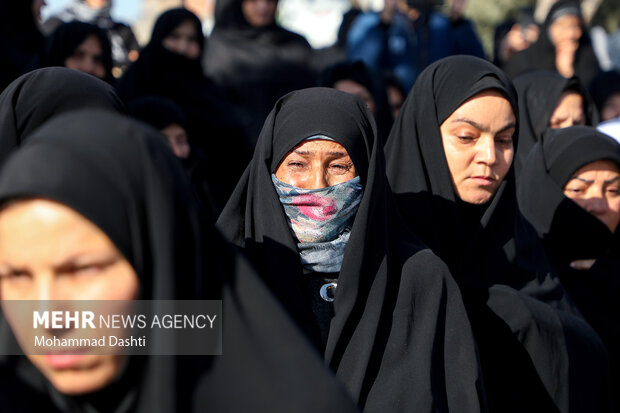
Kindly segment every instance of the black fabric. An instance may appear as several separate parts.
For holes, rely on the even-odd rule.
[[[45,52],[41,64],[42,67],[55,66],[65,66],[66,59],[74,54],[76,50],[89,36],[93,35],[98,37],[102,53],[101,55],[103,65],[105,69],[105,75],[103,79],[108,83],[112,83],[114,79],[112,73],[112,55],[110,42],[106,33],[96,25],[77,21],[67,23],[63,23],[46,39]]]
[[[538,69],[557,71],[555,60],[555,48],[549,36],[549,27],[553,21],[551,18],[563,9],[568,9],[572,10],[576,7],[579,11],[579,3],[574,0],[559,0],[553,4],[542,27],[537,41],[526,49],[518,52],[508,60],[503,68],[510,78],[514,78],[520,74],[529,70]],[[575,74],[581,81],[584,85],[588,86],[592,80],[600,70],[599,65],[590,40],[587,29],[581,15],[580,17],[582,22],[582,35],[579,41],[579,46],[576,52],[573,66]]]
[[[617,321],[618,308],[617,298],[620,293],[620,232],[617,228],[613,235],[606,225],[564,195],[563,188],[579,168],[597,160],[611,160],[620,166],[620,145],[609,137],[589,127],[572,127],[564,129],[547,131],[531,152],[519,177],[518,197],[521,210],[537,230],[563,284],[585,317],[600,335],[606,345],[611,357],[613,386],[616,406],[620,404],[620,327]],[[569,266],[571,262],[582,259],[596,259],[595,264],[587,271],[574,270]]]
[[[290,93],[279,100],[267,119],[258,141],[254,157],[216,224],[230,240],[246,250],[268,285],[320,350],[320,333],[305,289],[309,280],[304,274],[295,242],[270,176],[288,151],[306,138],[319,134],[327,135],[343,145],[351,157],[364,187],[364,194],[354,221],[338,278],[338,285],[324,359],[365,411],[484,411],[484,397],[479,379],[476,351],[460,295],[445,265],[411,234],[400,221],[385,177],[383,155],[371,114],[358,97],[329,88],[312,88]]]
[[[314,86],[316,75],[313,65],[313,52],[308,42],[301,36],[285,29],[274,23],[269,27],[253,28],[244,18],[241,8],[242,0],[222,0],[217,2],[215,12],[215,26],[208,41],[203,63],[205,73],[224,90],[227,97],[234,105],[241,124],[248,135],[251,143],[255,144],[265,119],[277,100],[288,92],[307,87]]]
[[[356,411],[344,390],[306,342],[246,262],[228,246],[205,220],[204,214],[193,197],[183,169],[157,131],[146,125],[110,112],[91,110],[60,115],[44,125],[6,164],[0,175],[0,200],[5,201],[17,198],[42,197],[65,204],[89,219],[106,233],[132,265],[140,280],[140,299],[222,299],[224,319],[223,356],[207,357],[183,356],[132,357],[122,378],[99,393],[75,397],[58,394],[23,357],[13,357],[0,366],[4,382],[7,374],[15,382],[18,376],[28,385],[34,387],[32,400],[14,400],[15,394],[0,389],[4,406],[17,406],[16,411],[54,411],[54,406],[64,412],[90,412],[89,407],[106,412],[275,411],[313,411],[316,406],[329,407],[335,411]],[[129,397],[131,402],[129,410],[121,410],[121,405]],[[43,402],[38,406],[28,406],[31,401]]]
[[[131,101],[129,105],[129,113],[134,117],[153,126],[160,131],[170,126],[175,124],[184,128],[187,128],[187,119],[181,107],[169,99],[157,96],[145,96]]]
[[[192,13],[185,9],[172,9],[163,13],[156,21],[149,44],[145,47],[137,61],[129,67],[118,83],[119,96],[126,102],[146,95],[157,95],[170,99],[182,107],[187,117],[188,123],[187,129],[189,137],[193,144],[199,146],[207,156],[209,171],[209,182],[217,203],[221,207],[225,204],[251,156],[251,149],[244,131],[240,126],[231,104],[213,82],[202,73],[201,58],[191,59],[168,50],[162,44],[163,40],[178,26],[186,21],[192,21],[202,50],[204,40],[200,20]],[[224,154],[234,154],[227,159],[226,174],[221,173],[222,164],[216,161]]]
[[[401,213],[410,228],[447,264],[461,289],[477,342],[491,411],[606,411],[608,399],[605,377],[606,355],[600,339],[586,323],[573,315],[575,310],[555,276],[533,229],[518,210],[513,172],[509,172],[492,199],[483,206],[468,206],[455,195],[442,143],[440,125],[466,100],[485,90],[494,89],[504,95],[518,115],[516,93],[511,83],[501,70],[484,60],[467,56],[453,56],[441,60],[428,67],[418,78],[401,111],[386,145],[387,175]],[[518,129],[512,139],[518,148]]]
[[[602,72],[597,75],[589,86],[589,90],[600,114],[602,115],[601,111],[608,98],[615,94],[620,94],[620,72],[614,70]]]
[[[329,87],[334,87],[335,83],[341,80],[351,80],[365,87],[372,96],[375,104],[375,113],[374,117],[376,122],[379,136],[382,142],[385,142],[392,126],[393,120],[387,94],[386,87],[380,74],[372,71],[361,61],[355,62],[341,62],[328,67],[321,72],[318,81],[318,86]]]
[[[33,0],[0,0],[0,69],[0,92],[15,79],[27,71],[37,67],[40,54],[45,39],[38,29],[32,11]]]
[[[13,149],[22,144],[35,130],[49,119],[61,113],[78,109],[97,108],[120,112],[125,112],[125,107],[118,97],[113,87],[93,76],[71,69],[55,67],[35,70],[22,76],[13,82],[0,96],[0,166]]]
[[[567,79],[555,72],[546,70],[535,70],[523,74],[514,79],[514,84],[518,94],[519,102],[519,116],[520,120],[519,131],[519,146],[514,158],[515,169],[518,174],[529,152],[538,140],[540,136],[550,125],[550,119],[559,102],[561,95],[566,91],[574,91],[581,95],[584,103],[583,108],[586,125],[597,125],[598,117],[590,96],[578,78],[574,77]]]

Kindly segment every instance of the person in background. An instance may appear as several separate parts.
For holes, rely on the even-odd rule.
[[[44,38],[38,27],[41,10],[45,2],[41,0],[0,0],[0,93],[13,81],[21,75],[30,70],[37,68],[44,43]]]
[[[602,72],[597,76],[595,77],[590,86],[590,92],[598,110],[601,121],[606,121],[620,117],[620,72],[613,70],[612,71]]]
[[[586,319],[600,335],[610,354],[615,407],[620,403],[620,395],[617,391],[620,387],[620,326],[617,319],[620,288],[620,183],[620,144],[592,127],[576,126],[545,132],[526,160],[518,181],[519,204],[525,216],[535,227],[562,283]]]
[[[454,54],[467,53],[460,49],[450,19],[442,14],[433,10],[433,6],[430,0],[387,0],[382,12],[366,12],[357,17],[348,33],[347,48],[349,61],[361,60],[371,69],[383,72],[388,71],[393,72],[400,80],[407,91],[412,87],[417,77],[426,66],[439,59]]]
[[[493,63],[502,69],[508,61],[517,53],[524,50],[537,41],[541,30],[534,20],[532,8],[521,8],[516,18],[510,18],[496,27],[494,32],[493,55]]]
[[[401,108],[407,96],[407,93],[399,79],[394,75],[394,74],[390,73],[385,76],[385,81],[388,99],[394,120],[398,117]]]
[[[551,8],[542,27],[537,41],[525,50],[517,53],[507,61],[504,67],[505,71],[512,79],[526,71],[536,69],[542,69],[554,71],[567,78],[577,76],[584,85],[588,85],[600,70],[597,58],[593,50],[580,8],[579,3],[573,0],[558,0]]]
[[[361,61],[355,62],[343,62],[332,65],[323,70],[319,77],[317,84],[318,86],[329,87],[359,96],[367,105],[374,117],[376,122],[379,136],[382,142],[386,140],[393,122],[386,88],[380,75],[372,71]]]
[[[575,125],[588,125],[592,126],[598,124],[598,115],[594,104],[582,82],[577,77],[565,78],[554,71],[540,70],[535,70],[522,74],[513,80],[519,97],[520,125],[519,145],[515,158],[515,169],[518,174],[529,152],[545,130],[549,128],[563,128]]]
[[[105,32],[97,26],[77,21],[63,23],[47,38],[44,56],[41,63],[43,67],[56,66],[62,66],[84,72],[99,78],[109,83],[113,83],[114,79],[112,72],[112,56],[110,42]]]
[[[93,24],[104,30],[107,34],[111,43],[113,64],[114,68],[113,73],[116,78],[120,77],[129,64],[137,59],[140,48],[136,38],[130,26],[124,24],[113,20],[110,13],[112,6],[112,0],[71,0],[64,10],[57,14],[47,19],[41,26],[43,32],[47,35],[51,34],[62,22],[70,22],[76,20]]]
[[[520,135],[517,93],[507,76],[489,61],[470,56],[452,56],[441,60],[428,67],[417,80],[404,105],[386,144],[387,176],[401,214],[409,228],[445,262],[460,287],[479,351],[489,410],[505,412],[546,411],[574,412],[611,411],[607,352],[599,336],[583,319],[558,280],[534,230],[518,209],[512,163]]]
[[[187,119],[182,108],[171,100],[157,96],[145,96],[131,101],[129,105],[129,114],[135,118],[149,124],[158,130],[166,137],[173,152],[181,161],[190,178],[194,190],[205,208],[211,216],[217,217],[220,211],[214,199],[208,184],[208,173],[206,157],[200,148],[191,144],[187,129]]]
[[[204,40],[200,20],[188,9],[179,8],[168,10],[160,15],[155,23],[150,41],[143,50],[138,60],[131,65],[116,85],[120,97],[128,104],[135,99],[152,95],[163,97],[171,100],[182,108],[187,120],[186,131],[191,138],[193,146],[200,148],[207,158],[209,185],[220,209],[224,206],[251,156],[251,146],[243,128],[239,124],[234,109],[222,91],[202,71],[201,63],[204,47]],[[228,174],[222,175],[220,169],[220,163],[215,161],[223,154],[235,152],[236,156],[229,160],[227,166]]]
[[[221,87],[234,106],[238,117],[252,144],[256,142],[265,118],[277,100],[288,92],[315,85],[316,71],[313,64],[314,53],[306,39],[279,26],[276,21],[277,0],[220,0],[216,4],[214,29],[208,41],[203,63],[205,74]]]

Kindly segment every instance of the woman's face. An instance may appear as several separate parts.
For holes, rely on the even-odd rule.
[[[202,34],[197,33],[194,25],[191,20],[186,20],[178,26],[167,36],[163,39],[163,46],[168,50],[184,56],[190,59],[197,59],[200,55],[201,51],[198,36]]]
[[[266,27],[274,23],[277,4],[277,0],[242,0],[242,12],[247,22],[254,27]]]
[[[349,79],[344,79],[338,81],[334,83],[334,88],[343,92],[355,95],[359,97],[364,101],[366,105],[373,115],[376,115],[376,107],[374,99],[370,91],[366,87],[361,84]]]
[[[183,159],[187,158],[190,154],[191,150],[188,140],[187,134],[184,128],[177,124],[172,124],[161,130],[161,131],[167,138],[170,144],[173,151],[177,157]]]
[[[614,93],[607,99],[601,109],[601,120],[605,121],[613,119],[620,117],[620,93]]]
[[[103,60],[103,53],[99,38],[94,34],[88,36],[75,50],[73,54],[65,59],[65,67],[81,71],[90,74],[104,80],[106,72]]]
[[[550,118],[550,128],[563,128],[578,125],[585,125],[585,114],[583,109],[584,105],[583,98],[579,93],[572,91],[563,92],[553,113]]]
[[[598,218],[609,228],[612,233],[615,232],[620,221],[620,167],[614,162],[607,160],[599,160],[588,164],[576,171],[566,184],[564,188],[564,194],[575,202],[588,212]]]
[[[457,196],[463,201],[474,204],[483,204],[491,199],[509,170],[514,156],[513,137],[516,126],[516,119],[509,101],[498,92],[493,90],[487,90],[469,99],[453,112],[443,123],[440,128],[444,150],[451,175],[453,187]]]
[[[552,42],[556,47],[566,43],[574,43],[578,42],[582,34],[581,21],[579,17],[572,15],[566,15],[556,19],[549,27],[549,35]]]
[[[19,327],[3,300],[132,300],[138,298],[139,280],[132,266],[122,255],[105,233],[81,215],[63,204],[41,199],[20,201],[0,211],[0,295],[7,318],[18,338]],[[59,352],[55,354],[26,356],[60,392],[74,395],[94,392],[110,384],[118,375],[122,367],[124,355],[64,354]],[[81,333],[75,329],[50,330],[45,333],[69,338]]]
[[[318,139],[303,142],[298,145],[285,156],[276,170],[276,177],[281,181],[296,187],[306,189],[320,189],[339,184],[355,178],[358,174],[348,153],[342,145],[334,141]]]

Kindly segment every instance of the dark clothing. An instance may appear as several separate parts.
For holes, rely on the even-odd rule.
[[[559,103],[561,95],[567,91],[573,91],[580,94],[584,102],[583,109],[586,125],[596,125],[598,121],[598,115],[588,93],[582,83],[575,77],[568,79],[563,77],[556,72],[545,70],[535,70],[523,74],[514,79],[514,83],[519,99],[519,144],[514,158],[515,170],[518,175],[529,152],[539,139],[542,133],[550,127],[551,116]]]
[[[615,94],[620,94],[620,72],[614,70],[602,72],[597,75],[589,86],[589,90],[599,112],[602,116],[602,109],[609,98]]]
[[[31,69],[38,67],[40,56],[45,39],[38,29],[32,11],[33,0],[0,0],[0,93],[14,80]]]
[[[419,78],[405,102],[386,145],[387,175],[401,213],[409,226],[449,267],[461,289],[479,349],[490,410],[503,412],[542,411],[608,411],[608,394],[606,381],[607,355],[600,339],[587,323],[580,319],[549,264],[534,230],[518,210],[513,172],[509,171],[492,199],[484,205],[472,205],[461,201],[455,193],[443,146],[440,125],[465,101],[481,92],[491,89],[498,91],[509,101],[518,120],[517,97],[513,86],[504,73],[487,61],[469,56],[454,56],[443,59],[428,67]],[[517,148],[519,130],[512,137]]]
[[[214,29],[208,41],[203,63],[205,74],[221,87],[234,106],[237,116],[249,138],[252,145],[256,143],[262,126],[269,112],[279,98],[291,91],[307,87],[314,86],[316,75],[313,64],[313,50],[304,38],[275,24],[260,28],[252,27],[245,19],[241,10],[241,0],[221,0],[216,4]]]
[[[0,166],[14,149],[21,145],[34,131],[49,119],[62,113],[79,109],[103,109],[123,113],[127,110],[118,97],[113,87],[103,81],[92,76],[75,70],[58,67],[35,70],[22,76],[11,84],[0,96]]]
[[[517,53],[505,63],[504,69],[508,76],[513,79],[520,74],[529,70],[540,69],[548,70],[557,72],[556,63],[556,52],[555,47],[549,37],[549,27],[553,21],[552,19],[562,8],[572,8],[575,4],[579,5],[572,0],[560,0],[555,3],[550,10],[542,27],[537,41],[528,48]],[[574,75],[578,77],[583,85],[588,86],[592,80],[600,70],[598,62],[587,33],[588,32],[582,18],[582,35],[579,41],[579,47],[575,53],[574,64]]]
[[[55,31],[63,22],[66,23],[74,21],[79,21],[93,24],[105,31],[109,39],[111,45],[112,57],[114,65],[122,71],[130,64],[129,55],[130,51],[140,51],[139,45],[131,27],[119,22],[114,21],[110,15],[111,9],[111,1],[108,1],[106,5],[99,9],[93,8],[87,4],[84,0],[73,0],[65,9],[57,15],[51,17],[42,24],[42,29],[47,36]]]
[[[381,142],[385,142],[392,126],[393,120],[386,90],[386,86],[384,82],[381,74],[370,69],[361,61],[355,62],[340,62],[326,68],[320,75],[318,81],[318,86],[334,88],[336,83],[341,80],[351,80],[366,88],[371,95],[375,106],[375,112],[374,116]]]
[[[98,38],[101,49],[101,60],[106,72],[103,80],[109,83],[113,83],[111,45],[106,33],[97,26],[87,23],[76,21],[61,24],[46,40],[45,49],[41,63],[41,67],[58,66],[65,66],[65,60],[75,54],[76,50],[89,36],[93,35]]]
[[[396,12],[389,24],[384,23],[381,19],[380,13],[372,12],[363,13],[356,18],[348,33],[347,46],[349,60],[362,60],[372,69],[384,72],[392,72],[400,79],[406,90],[410,90],[421,71],[430,64],[444,57],[456,54],[466,53],[479,49],[461,42],[465,39],[457,39],[457,34],[449,18],[440,13],[432,11],[423,11],[415,22],[402,13]],[[474,40],[470,32],[468,40]],[[467,30],[466,25],[459,28]],[[461,46],[466,46],[465,50],[461,50]]]
[[[15,394],[1,390],[4,412],[6,406],[22,406],[32,402],[41,402],[28,411],[94,412],[126,412],[259,411],[300,411],[313,412],[317,409],[351,412],[356,409],[333,376],[314,353],[246,262],[223,241],[211,225],[206,223],[204,214],[193,196],[183,168],[167,146],[163,136],[149,126],[110,112],[90,110],[60,115],[42,126],[6,164],[0,177],[0,200],[5,201],[21,197],[39,196],[65,204],[81,214],[105,232],[138,274],[141,300],[184,299],[221,299],[226,320],[223,329],[224,355],[216,357],[180,356],[160,356],[131,357],[127,368],[118,380],[99,392],[76,396],[64,395],[55,390],[24,357],[13,357],[0,364],[0,376],[25,381],[22,385],[34,388],[33,397],[15,402]],[[157,346],[157,333],[149,339],[152,346]]]
[[[298,248],[271,177],[280,162],[292,148],[308,137],[325,134],[345,147],[360,177],[364,192],[352,226],[342,262],[325,352],[325,359],[361,407],[368,411],[479,411],[484,409],[484,398],[478,373],[476,350],[459,292],[445,265],[411,234],[400,221],[385,177],[382,151],[372,116],[361,99],[353,95],[327,88],[312,88],[291,93],[280,99],[267,119],[258,141],[254,157],[218,221],[217,226],[235,244],[245,249],[268,285],[317,348],[321,348],[320,324],[322,317],[317,317],[307,293],[309,279],[304,274]]]
[[[209,183],[216,202],[220,208],[224,205],[251,157],[251,149],[243,130],[239,126],[233,109],[225,97],[210,79],[203,75],[200,58],[192,59],[168,50],[162,44],[163,40],[178,26],[185,21],[191,21],[194,25],[201,49],[203,40],[200,21],[194,14],[185,9],[172,9],[161,15],[156,22],[151,39],[136,62],[130,66],[118,83],[119,96],[126,102],[148,95],[156,95],[170,99],[182,107],[187,118],[187,131],[191,144],[200,147],[206,156],[209,170]],[[222,174],[222,165],[218,160],[223,156],[228,156],[226,164],[226,174]]]
[[[579,126],[545,132],[528,157],[519,178],[519,203],[524,214],[536,229],[551,260],[563,284],[578,307],[588,321],[600,335],[610,352],[615,406],[620,404],[620,326],[617,319],[618,309],[617,298],[620,293],[620,232],[617,228],[613,235],[605,224],[564,195],[563,188],[578,169],[587,164],[599,160],[611,160],[620,167],[620,146],[617,142],[592,128]],[[587,272],[571,269],[570,262],[583,259],[596,259],[595,263]]]

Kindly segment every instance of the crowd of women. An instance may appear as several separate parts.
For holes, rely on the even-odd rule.
[[[589,58],[587,36],[577,3],[561,0],[552,7],[538,41],[502,68],[480,57],[455,54],[429,63],[407,93],[395,73],[378,76],[360,61],[340,61],[318,66],[305,39],[275,24],[276,0],[218,0],[214,33],[205,41],[199,19],[187,9],[171,9],[157,18],[150,41],[119,79],[113,78],[111,48],[106,32],[95,25],[77,21],[61,24],[49,38],[3,35],[0,48],[23,64],[0,67],[6,87],[0,95],[0,296],[5,312],[0,321],[0,410],[10,412],[393,412],[615,412],[620,407],[620,326],[616,299],[620,291],[620,143],[595,127],[602,117],[613,135],[620,87],[618,73],[600,73]],[[223,307],[222,356],[126,356],[115,354],[8,355],[7,349],[22,344],[7,306],[13,300],[221,300]],[[31,19],[39,2],[0,1],[0,9]],[[573,59],[566,59],[567,44],[576,32]],[[69,337],[71,329],[53,331]]]

